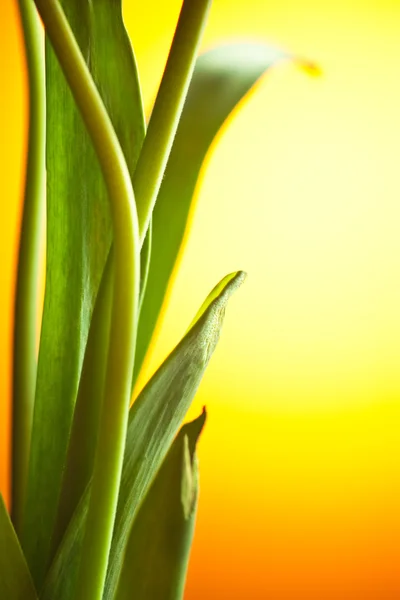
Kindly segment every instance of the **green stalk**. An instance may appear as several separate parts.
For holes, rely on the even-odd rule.
[[[83,545],[82,558],[74,600],[101,600],[105,579],[119,489],[127,426],[137,322],[140,274],[139,231],[133,191],[127,166],[119,143],[105,108],[61,7],[57,0],[35,0],[48,35],[81,113],[97,154],[109,195],[113,222],[114,240],[114,283],[109,352],[103,406],[101,414],[92,485],[92,489]]]
[[[44,203],[45,168],[45,91],[44,68],[44,42],[39,19],[35,6],[31,0],[19,0],[19,7],[25,43],[25,55],[27,66],[29,90],[29,129],[26,179],[16,282],[13,363],[12,498],[11,514],[15,529],[19,535],[22,525],[28,467],[37,369],[36,352],[36,330],[38,303],[38,276],[40,261],[41,222]]]
[[[141,245],[145,237],[167,163],[194,68],[198,50],[212,0],[184,0],[168,59],[152,113],[144,142],[133,178],[138,215]]]

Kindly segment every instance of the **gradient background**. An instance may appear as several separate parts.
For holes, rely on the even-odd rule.
[[[399,72],[400,40],[400,1],[310,0],[215,0],[203,47],[228,39],[258,39],[272,42],[318,62],[325,74],[312,80],[289,64],[274,69],[224,130],[212,152],[202,178],[192,233],[165,319],[165,326],[148,368],[149,374],[181,336],[206,293],[228,271],[244,268],[250,277],[229,305],[223,336],[191,413],[207,403],[209,420],[199,448],[201,467],[201,501],[186,596],[186,600],[263,600],[396,600],[400,598],[400,370],[400,95]],[[0,486],[7,493],[12,295],[25,143],[26,93],[20,37],[13,0],[3,0],[0,12],[0,137],[1,234],[0,307]],[[147,107],[155,95],[181,1],[154,0],[143,3],[126,1],[125,14],[140,65]]]

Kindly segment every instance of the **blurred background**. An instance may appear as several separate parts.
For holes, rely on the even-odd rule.
[[[204,49],[226,40],[262,40],[318,62],[324,74],[312,79],[290,64],[275,67],[229,121],[209,155],[197,193],[197,207],[187,248],[165,318],[163,330],[146,372],[150,374],[180,338],[209,289],[226,273],[242,267],[250,276],[229,305],[222,338],[190,415],[194,416],[206,403],[209,417],[200,445],[201,493],[197,526],[185,600],[395,600],[400,598],[400,368],[400,89],[399,78],[400,34],[400,2],[393,0],[304,0],[215,0],[203,45]],[[20,33],[14,0],[3,0],[0,10],[0,183],[2,196],[0,230],[0,489],[8,494],[10,366],[12,302],[26,132],[26,86]],[[148,110],[157,89],[180,7],[180,0],[154,0],[144,3],[125,0],[125,17],[138,59]]]

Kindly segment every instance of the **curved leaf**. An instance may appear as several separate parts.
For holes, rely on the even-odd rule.
[[[152,217],[153,227],[152,253],[146,289],[142,305],[138,333],[134,381],[137,377],[151,340],[163,303],[175,264],[183,242],[193,195],[202,163],[215,136],[230,113],[267,69],[288,56],[282,51],[260,44],[250,44],[240,43],[218,47],[199,57],[196,66],[182,115]]]
[[[103,600],[111,600],[115,592],[130,531],[139,509],[166,455],[196,392],[208,363],[218,341],[228,299],[246,277],[242,271],[227,280],[227,284],[185,336],[148,383],[131,408],[119,499],[105,591]],[[89,486],[77,509],[65,535],[47,578],[40,600],[72,600],[79,562],[90,490]]]
[[[197,442],[204,425],[206,416],[205,411],[196,420],[183,426],[179,433],[161,467],[138,513],[131,530],[116,594],[116,600],[155,600],[161,598],[165,600],[182,600],[190,551],[194,530],[198,493],[198,467],[195,452]]]
[[[111,225],[107,195],[97,159],[78,110],[48,40],[46,47],[47,138],[47,248],[46,287],[39,357],[25,521],[22,538],[24,549],[35,581],[40,587],[50,558],[50,543],[56,517],[63,471],[85,348],[95,299],[111,242]],[[62,5],[114,125],[132,176],[144,136],[144,122],[136,67],[129,40],[122,21],[121,0],[108,1],[98,0],[63,0]]]

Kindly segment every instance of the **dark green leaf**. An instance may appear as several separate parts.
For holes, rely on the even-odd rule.
[[[231,44],[211,50],[198,59],[163,181],[153,213],[153,239],[151,261],[146,289],[140,317],[135,365],[135,381],[141,367],[157,322],[178,255],[181,250],[193,195],[202,163],[211,144],[218,131],[230,113],[265,71],[279,61],[288,57],[284,52],[259,44]]]
[[[195,522],[198,492],[198,467],[195,452],[197,441],[205,421],[205,411],[196,420],[183,426],[162,465],[135,519],[129,538],[115,600],[159,600],[182,600],[186,575]]]
[[[241,271],[224,278],[225,286],[219,286],[219,296],[215,297],[214,289],[210,294],[206,309],[197,322],[193,324],[186,335],[149,382],[131,408],[118,507],[104,600],[112,600],[122,566],[122,560],[133,522],[155,476],[179,428],[199,385],[207,365],[218,341],[227,302],[234,290],[243,282],[244,275]],[[41,596],[42,600],[72,600],[80,554],[90,490],[89,488],[80,503],[67,531],[50,571]]]
[[[0,598],[6,600],[37,600],[37,596],[30,573],[23,554],[17,537],[5,506],[2,496],[0,494]]]
[[[41,336],[25,523],[23,534],[23,544],[34,579],[39,587],[43,580],[50,557],[50,544],[55,521],[74,407],[93,307],[111,241],[111,225],[107,195],[97,159],[77,108],[50,45],[46,42],[47,122],[47,256],[45,301]],[[111,117],[132,176],[144,136],[144,123],[136,67],[129,41],[122,20],[120,0],[110,2],[101,0],[64,0],[62,4],[74,33]]]

